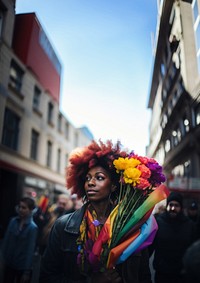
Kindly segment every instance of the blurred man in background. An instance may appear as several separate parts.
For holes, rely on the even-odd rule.
[[[150,255],[154,252],[153,265],[155,272],[155,283],[182,283],[182,277],[181,273],[182,269],[182,259],[184,254],[186,250],[193,242],[195,238],[195,225],[188,217],[184,215],[183,210],[183,205],[182,194],[175,192],[171,192],[167,200],[166,211],[160,214],[156,214],[156,218],[158,225],[158,230],[155,238],[151,246],[149,247]]]

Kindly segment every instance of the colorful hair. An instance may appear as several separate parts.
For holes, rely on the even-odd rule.
[[[117,174],[113,164],[113,160],[119,157],[123,157],[128,156],[126,152],[121,150],[121,143],[118,141],[114,146],[111,140],[107,140],[104,144],[100,139],[99,142],[93,141],[87,146],[72,153],[69,159],[69,165],[66,169],[66,182],[67,188],[72,190],[72,193],[76,193],[80,197],[84,197],[85,193],[84,186],[86,174],[87,174],[89,169],[95,166],[102,166],[110,175],[112,181],[118,188],[119,184],[119,180],[120,176]]]

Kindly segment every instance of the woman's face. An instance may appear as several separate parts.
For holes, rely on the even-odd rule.
[[[88,200],[93,201],[97,201],[107,200],[110,196],[111,192],[115,191],[115,186],[112,185],[112,182],[109,174],[104,168],[100,166],[98,166],[91,168],[87,173],[84,187]]]

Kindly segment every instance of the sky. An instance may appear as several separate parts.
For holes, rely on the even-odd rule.
[[[76,127],[87,126],[96,140],[100,139],[104,141],[108,139],[115,141],[120,140],[124,147],[134,150],[137,154],[144,155],[146,147],[149,143],[149,127],[151,112],[147,109],[154,61],[152,39],[155,35],[157,15],[157,0],[41,0],[16,0],[16,13],[24,13],[35,12],[37,17],[61,63],[62,67],[60,97],[60,110],[69,121]]]

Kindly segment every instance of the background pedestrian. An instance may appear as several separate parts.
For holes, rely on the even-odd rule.
[[[183,256],[187,248],[192,244],[195,239],[195,225],[188,217],[184,215],[183,210],[183,202],[182,195],[176,192],[172,192],[167,199],[166,209],[163,213],[155,215],[157,222],[158,226],[158,230],[155,238],[152,245],[149,248],[150,254],[152,255],[154,251],[153,265],[155,272],[155,283],[182,283],[181,271],[182,269],[182,262]]]
[[[35,203],[34,200],[28,197],[23,197],[20,201],[17,211],[19,216],[12,218],[8,226],[3,242],[2,253],[5,267],[4,270],[4,283],[30,283],[31,279],[33,264],[33,257],[35,249],[38,229],[32,218],[32,212],[35,207]]]

